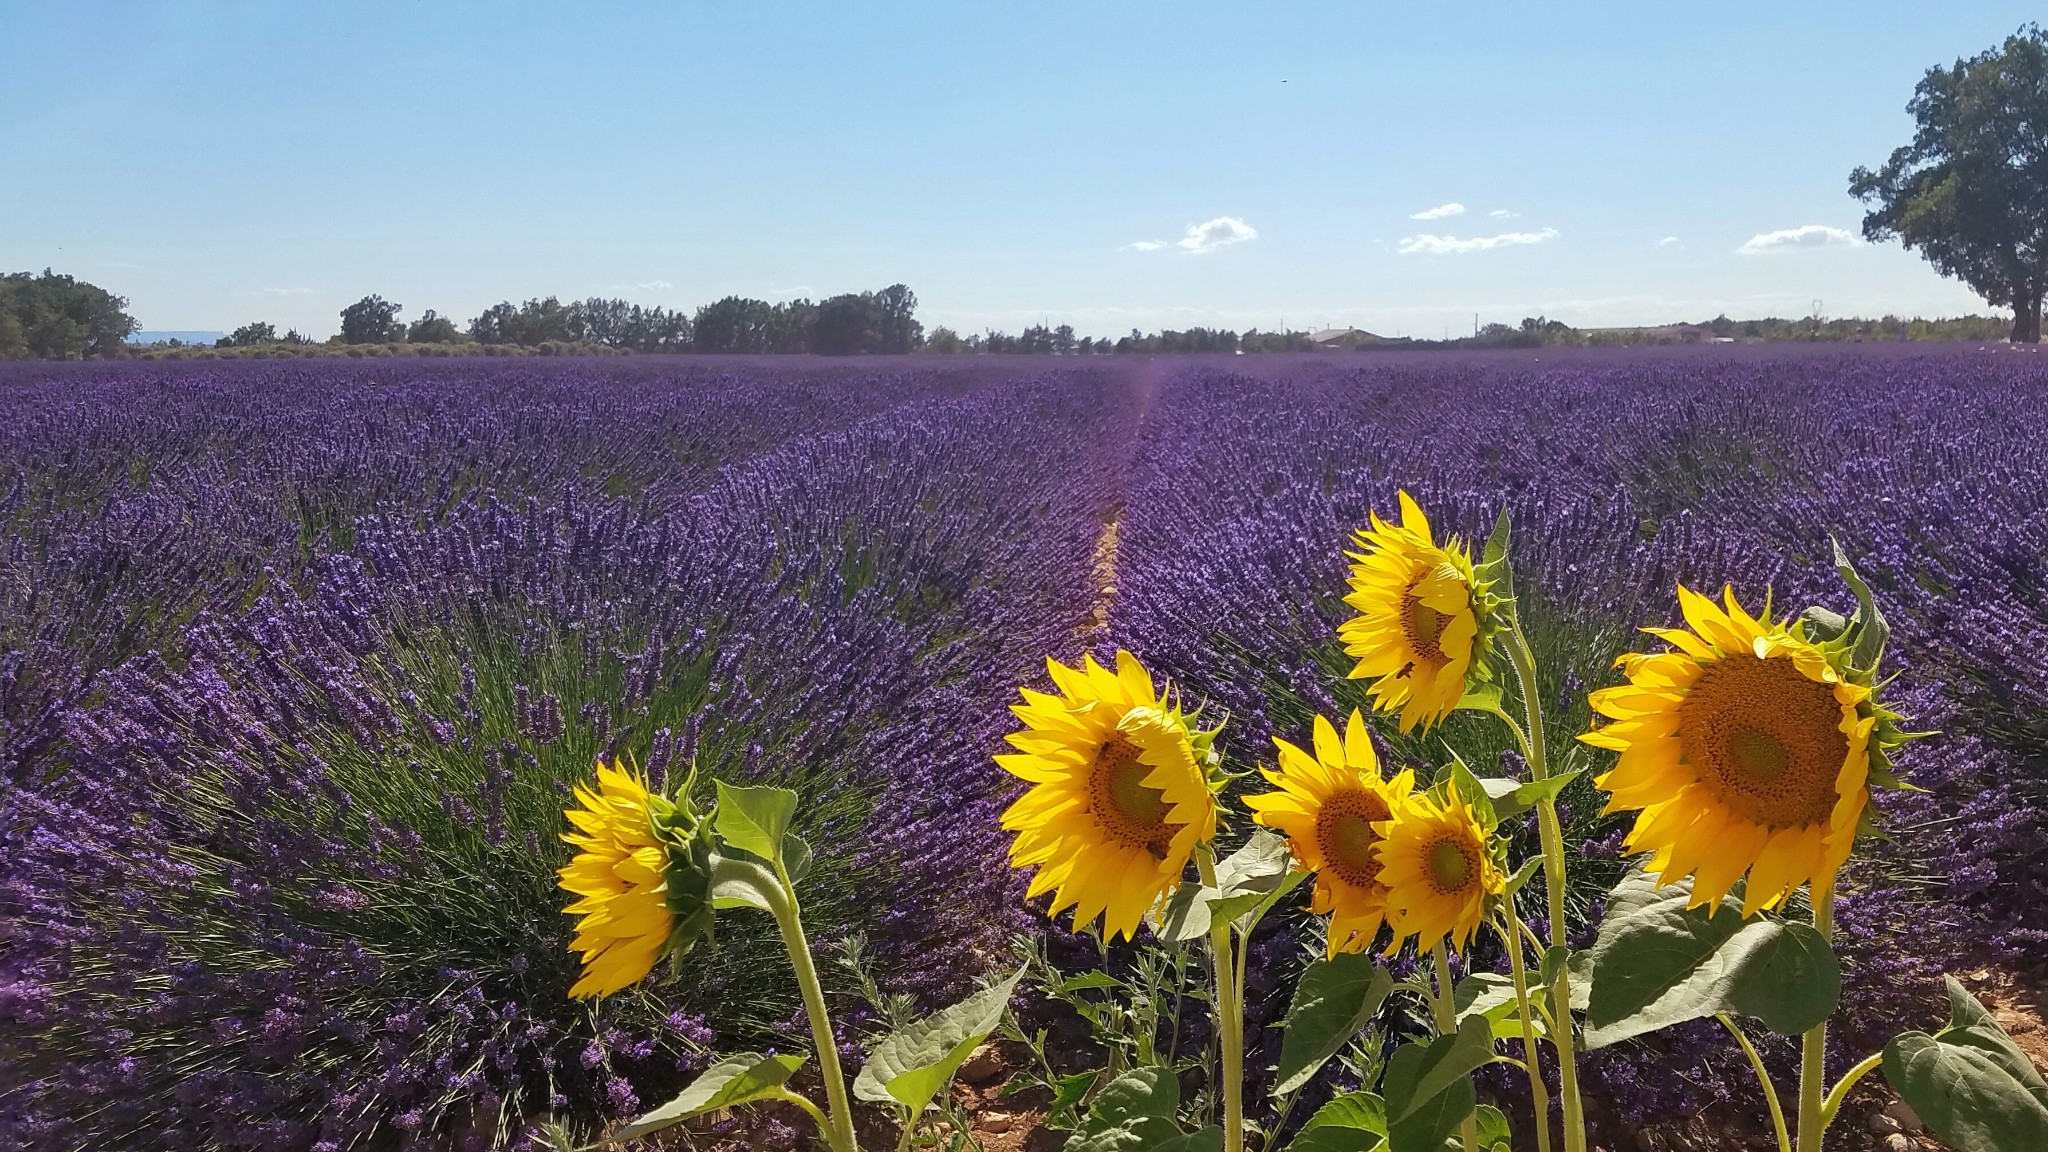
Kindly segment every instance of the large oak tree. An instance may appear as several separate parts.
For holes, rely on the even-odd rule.
[[[2039,342],[2044,288],[2048,288],[2048,38],[2038,26],[2027,26],[1994,49],[1948,67],[1933,67],[1917,86],[1908,108],[1918,124],[1915,136],[1876,171],[1859,167],[1850,176],[1850,193],[1874,207],[1864,218],[1863,233],[1872,242],[1898,238],[1908,249],[1918,249],[1941,274],[1960,279],[1992,304],[2014,309],[2013,342]]]

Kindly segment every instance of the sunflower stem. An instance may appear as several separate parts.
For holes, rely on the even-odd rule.
[[[1216,996],[1221,1054],[1220,1090],[1223,1100],[1224,1152],[1243,1152],[1244,1136],[1242,1105],[1243,1021],[1230,924],[1218,918],[1211,924],[1210,941],[1217,992]],[[1211,888],[1218,888],[1212,846],[1203,845],[1194,853],[1202,883]]]
[[[1439,1035],[1447,1036],[1456,1035],[1458,1028],[1450,970],[1444,936],[1438,938],[1433,945],[1433,954],[1437,976],[1435,992],[1432,1003]],[[1476,1116],[1467,1115],[1460,1126],[1464,1152],[1477,1152],[1477,1131]]]
[[[1586,1152],[1586,1131],[1577,1074],[1568,965],[1560,965],[1551,990],[1554,1026],[1549,1033],[1559,1058],[1566,1152]],[[1516,673],[1526,722],[1526,754],[1533,782],[1549,778],[1545,731],[1535,659],[1517,619],[1505,631],[1505,646]],[[1546,796],[1536,804],[1549,908],[1549,934],[1552,947],[1561,942],[1565,934],[1566,867],[1562,832],[1554,797]]]
[[[1536,1039],[1535,1009],[1532,1005],[1527,982],[1522,943],[1513,927],[1502,932],[1509,954],[1511,972],[1522,1028],[1525,1062],[1531,1087],[1533,1111],[1536,1118],[1537,1152],[1550,1152],[1549,1111],[1549,1092],[1542,1074]],[[1506,910],[1510,917],[1514,917],[1514,910],[1510,907]]]
[[[1823,1134],[1830,1118],[1824,1111],[1825,1078],[1826,1020],[1804,1033],[1802,1044],[1797,1152],[1821,1152]],[[1833,888],[1830,884],[1813,899],[1814,927],[1831,946],[1833,930]]]
[[[846,1082],[818,975],[801,922],[798,902],[790,876],[780,859],[774,862],[780,890],[769,893],[775,916],[800,989],[827,1097],[828,1113],[825,1133],[833,1152],[858,1152]]]
[[[785,1088],[769,1098],[796,1106],[809,1115],[817,1127],[820,1134],[830,1140],[832,1128],[830,1119],[809,1099]]]
[[[1832,1122],[1848,1093],[1861,1078],[1881,1065],[1884,1054],[1880,1051],[1869,1056],[1847,1071],[1843,1077],[1827,1095],[1822,1105],[1821,1125],[1823,1133]]]
[[[1750,1040],[1735,1021],[1724,1013],[1717,1013],[1716,1018],[1733,1036],[1748,1059],[1761,1088],[1770,1112],[1778,1148],[1782,1152],[1793,1152],[1791,1142],[1778,1092],[1759,1054]]]

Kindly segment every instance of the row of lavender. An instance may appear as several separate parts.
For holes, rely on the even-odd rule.
[[[578,367],[526,379],[411,368],[391,383],[355,368],[48,382],[0,400],[34,419],[9,425],[4,697],[9,775],[0,802],[0,1145],[30,1147],[296,1148],[505,1146],[551,1115],[587,1129],[675,1087],[712,1039],[690,1007],[745,1002],[770,1032],[796,1008],[759,981],[761,938],[732,927],[671,986],[572,1007],[566,921],[552,886],[564,793],[598,755],[632,750],[659,776],[694,758],[710,773],[803,788],[821,861],[807,889],[825,937],[864,930],[897,987],[949,997],[1021,923],[996,836],[988,749],[1001,735],[1003,698],[1039,653],[1067,647],[1090,613],[1093,550],[1132,444],[1133,394],[1108,368],[1029,378],[1002,369],[819,382],[794,371],[676,380],[649,368],[621,378]],[[99,649],[82,636],[117,620],[133,637]]]
[[[1924,965],[1970,951],[2039,956],[2048,934],[2048,632],[2048,366],[2027,355],[1975,352],[1928,356],[1671,357],[1625,360],[1382,361],[1366,369],[1303,365],[1251,374],[1189,364],[1151,402],[1121,534],[1113,634],[1193,692],[1230,711],[1230,756],[1245,768],[1267,753],[1274,733],[1300,741],[1314,712],[1334,715],[1366,702],[1339,644],[1347,533],[1408,488],[1446,529],[1477,540],[1503,505],[1512,513],[1523,604],[1568,735],[1585,724],[1584,689],[1612,681],[1611,658],[1643,644],[1634,626],[1673,621],[1675,581],[1710,590],[1732,582],[1747,603],[1773,589],[1780,610],[1847,600],[1827,561],[1829,534],[1837,534],[1875,585],[1893,625],[1901,678],[1893,695],[1921,726],[1945,735],[1914,745],[1902,765],[1927,792],[1885,798],[1893,836],[1855,876],[1841,911],[1847,936],[1862,943],[1848,993],[1852,1010],[1897,1021],[1934,988]],[[1628,1053],[1607,1054],[1598,1069],[1611,1119],[1693,1114],[1717,1094],[1748,1100],[1725,1040],[1709,1027],[1693,1039],[1684,1076],[1639,1089]],[[1584,909],[1615,877],[1615,826],[1600,821],[1593,793],[1581,783],[1565,796],[1574,835],[1608,868],[1582,867]],[[1462,748],[1506,741],[1478,719],[1455,718],[1446,734]],[[1396,757],[1434,764],[1442,748],[1392,737]],[[1594,767],[1594,755],[1560,739],[1567,768]]]
[[[451,365],[425,373],[417,365],[79,366],[17,368],[0,375],[0,589],[0,776],[17,776],[54,735],[57,712],[101,671],[176,634],[196,611],[248,599],[276,574],[295,579],[312,557],[348,545],[359,515],[438,517],[474,491],[549,499],[571,486],[664,508],[702,489],[723,465],[768,451],[789,438],[837,428],[907,402],[964,394],[1005,378],[1003,371],[950,372],[919,367],[767,373],[719,363]]]

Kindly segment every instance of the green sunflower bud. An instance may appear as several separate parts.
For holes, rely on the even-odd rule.
[[[700,941],[712,937],[714,914],[712,899],[712,856],[716,841],[712,825],[715,808],[699,810],[690,797],[694,769],[672,798],[653,797],[650,806],[651,826],[665,853],[664,884],[665,904],[674,922],[664,951],[674,960],[683,957]]]

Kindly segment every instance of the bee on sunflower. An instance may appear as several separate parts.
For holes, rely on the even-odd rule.
[[[1135,655],[1119,650],[1112,672],[1089,655],[1077,669],[1048,658],[1047,667],[1059,695],[1020,689],[1024,701],[1011,709],[1026,727],[1005,737],[1017,752],[994,757],[1001,767],[1032,786],[1003,813],[1001,827],[1016,834],[1009,855],[1013,867],[1036,868],[1026,898],[1053,892],[1051,915],[1073,907],[1076,929],[1102,918],[1108,936],[1132,938],[1147,911],[1178,886],[1197,847],[1212,842],[1217,830],[1215,730],[1200,731],[1170,692],[1162,694]]]
[[[1884,642],[1882,620],[1869,605],[1868,591],[1840,561],[1864,606],[1851,622],[1817,609],[1790,623],[1747,613],[1727,588],[1721,605],[1681,585],[1677,596],[1687,628],[1645,628],[1669,647],[1660,653],[1623,655],[1617,662],[1630,682],[1591,693],[1592,707],[1606,721],[1578,738],[1586,744],[1620,753],[1616,765],[1594,782],[1610,794],[1607,812],[1638,812],[1625,847],[1653,854],[1646,867],[1664,883],[1692,876],[1691,907],[1719,902],[1746,875],[1742,914],[1777,908],[1802,885],[1810,885],[1816,903],[1826,902],[1858,832],[1869,826],[1870,787],[1902,787],[1889,768],[1889,753],[1909,737],[1876,698],[1876,667]]]
[[[1506,625],[1503,599],[1495,594],[1493,574],[1474,563],[1469,549],[1454,536],[1438,546],[1426,514],[1407,492],[1400,491],[1400,524],[1390,524],[1372,512],[1370,529],[1355,532],[1347,603],[1359,613],[1338,627],[1347,653],[1358,660],[1348,677],[1373,680],[1369,690],[1378,710],[1399,710],[1399,725],[1403,733],[1439,723],[1455,709],[1470,685],[1491,679],[1489,658],[1494,636]]]
[[[689,801],[687,781],[673,800],[650,791],[640,773],[599,761],[595,789],[578,783],[573,792],[578,805],[564,813],[575,829],[561,837],[579,851],[558,873],[560,888],[580,898],[564,910],[579,918],[570,948],[581,956],[581,974],[568,993],[575,999],[609,996],[643,979],[663,956],[681,956],[712,930],[711,857],[715,841],[709,814],[698,812]]]
[[[1413,772],[1405,770],[1391,780],[1384,779],[1361,712],[1352,711],[1341,741],[1332,722],[1320,716],[1315,719],[1311,752],[1276,738],[1278,770],[1262,769],[1262,775],[1279,790],[1245,797],[1256,823],[1283,833],[1299,866],[1317,874],[1310,907],[1313,914],[1330,916],[1327,935],[1329,956],[1368,949],[1385,920],[1387,896],[1378,851],[1382,838],[1381,828],[1413,792]]]

